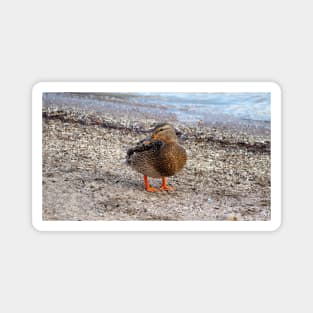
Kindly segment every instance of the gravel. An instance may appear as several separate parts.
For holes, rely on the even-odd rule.
[[[127,149],[135,144],[146,136],[155,123],[165,120],[166,116],[145,116],[141,118],[125,114],[67,107],[43,106],[43,220],[223,220],[239,221],[244,220],[270,220],[270,131],[266,129],[235,125],[208,125],[204,123],[193,125],[180,123],[173,118],[169,120],[180,131],[179,142],[187,149],[188,160],[185,168],[175,176],[168,179],[169,185],[174,186],[176,191],[153,193],[146,192],[144,188],[143,176],[133,170],[124,163]],[[158,187],[162,184],[160,179],[150,179],[151,186]]]

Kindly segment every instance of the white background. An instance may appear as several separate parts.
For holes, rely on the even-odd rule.
[[[311,1],[116,1],[1,1],[0,10],[1,148],[0,160],[1,196],[0,238],[1,242],[0,275],[0,312],[215,312],[312,312],[312,245],[312,153],[311,149],[312,117],[312,21]],[[278,232],[270,233],[38,233],[31,227],[31,87],[38,81],[61,81],[169,80],[236,81],[277,81],[283,88],[283,223]]]

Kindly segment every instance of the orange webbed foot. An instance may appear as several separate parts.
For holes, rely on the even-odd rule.
[[[151,192],[159,192],[160,190],[156,188],[150,186],[149,181],[148,183],[148,178],[145,174],[144,177],[145,187],[146,191]]]
[[[162,190],[168,191],[172,191],[177,190],[173,187],[167,186],[168,185],[164,186],[163,185],[159,188]]]
[[[148,187],[147,189],[146,187],[146,191],[151,192],[160,192],[160,190],[156,188],[152,187]]]
[[[162,184],[160,188],[162,190],[168,191],[172,191],[176,189],[173,187],[168,186],[166,183],[166,177],[162,177]]]

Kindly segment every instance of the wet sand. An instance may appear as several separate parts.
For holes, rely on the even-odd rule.
[[[172,116],[143,116],[134,110],[133,114],[111,111],[101,111],[71,107],[62,107],[44,106],[43,111],[43,220],[216,220],[270,220],[270,133],[268,129],[242,127],[238,125],[213,125],[203,124],[191,125],[180,123]],[[176,188],[176,191],[153,193],[145,192],[143,176],[130,168],[124,162],[127,149],[148,135],[147,131],[156,123],[165,120],[170,122],[180,131],[179,142],[187,149],[188,159],[186,167],[175,176],[168,179],[168,184]],[[161,179],[150,179],[151,185],[158,188],[161,184]]]

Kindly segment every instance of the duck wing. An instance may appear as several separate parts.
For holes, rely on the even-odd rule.
[[[134,153],[138,153],[150,150],[154,150],[156,151],[160,149],[163,145],[163,142],[159,140],[155,141],[154,141],[150,138],[146,138],[138,143],[135,147],[128,149],[127,154],[127,159],[129,160],[132,156]]]

